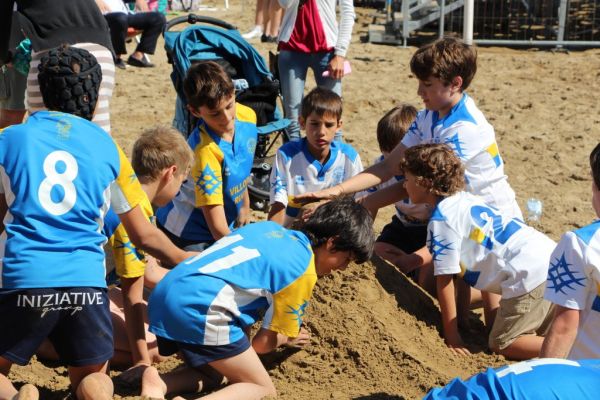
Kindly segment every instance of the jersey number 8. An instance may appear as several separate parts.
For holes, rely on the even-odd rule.
[[[53,215],[58,216],[65,214],[74,207],[77,197],[76,187],[73,183],[78,174],[78,165],[76,159],[69,153],[65,151],[54,151],[47,156],[43,163],[43,170],[46,178],[41,182],[38,191],[38,196],[40,203],[44,209]],[[62,200],[55,202],[52,198],[52,190],[57,186],[61,187],[64,193]],[[60,162],[64,164],[64,171],[59,172],[58,168]]]

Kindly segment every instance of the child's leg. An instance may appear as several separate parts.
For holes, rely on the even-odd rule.
[[[76,396],[78,400],[112,400],[114,389],[112,381],[108,375],[104,372],[94,372],[85,376],[80,382],[76,390]],[[73,367],[69,368],[70,375]]]
[[[12,383],[7,377],[8,374],[13,363],[3,357],[0,357],[0,399],[12,399],[18,392]]]
[[[79,400],[108,400],[112,399],[113,393],[113,386],[112,381],[107,374],[108,361],[104,363],[77,367],[69,366],[68,370],[72,388]]]
[[[545,282],[530,292],[523,295],[512,298],[500,300],[500,306],[489,337],[489,345],[491,350],[512,359],[519,360],[530,359],[539,356],[544,337],[538,336],[534,333],[545,323],[551,308],[551,304],[543,298],[545,287]]]
[[[501,295],[483,291],[485,292],[481,292],[481,296],[484,304],[484,316],[486,329],[489,331],[493,325],[496,317],[497,312],[500,306]]]
[[[141,395],[153,398],[162,398],[168,393],[198,393],[205,390],[210,390],[220,385],[223,378],[222,375],[213,379],[213,374],[207,374],[205,370],[188,367],[183,367],[162,375],[159,374],[155,367],[149,367],[144,372],[142,378],[142,390]]]

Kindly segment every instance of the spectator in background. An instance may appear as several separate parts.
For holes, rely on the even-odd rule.
[[[279,3],[285,10],[278,40],[279,58],[278,62],[283,103],[286,117],[292,121],[289,131],[292,140],[300,140],[300,128],[298,122],[308,68],[313,70],[317,85],[331,90],[341,96],[342,89],[341,80],[344,75],[344,64],[351,37],[355,14],[353,0],[339,0],[341,15],[339,25],[336,16],[336,10],[337,0],[279,0]],[[336,139],[341,139],[341,132],[337,132]],[[322,76],[325,71],[330,72],[328,77]]]
[[[23,71],[19,71],[15,68],[7,66],[0,68],[0,129],[4,128],[10,125],[18,124],[22,122],[26,112],[25,101],[25,96],[27,77],[27,73]],[[19,44],[24,37],[20,29],[17,14],[13,13],[9,46],[13,51]]]
[[[144,57],[144,53],[150,54],[154,54],[159,35],[161,34],[166,23],[166,19],[164,15],[157,11],[150,11],[145,0],[136,0],[135,3],[138,13],[133,13],[125,4],[122,0],[95,0],[104,15],[110,28],[111,39],[115,52],[115,64],[118,68],[125,69],[125,64],[121,56],[128,53],[125,46],[129,27],[142,31],[140,42],[137,46],[135,51],[128,57],[127,64],[137,67],[151,67],[155,66]]]
[[[246,39],[261,38],[261,42],[268,42],[276,43],[283,13],[283,10],[277,0],[258,0],[257,2],[255,18],[255,27],[250,31],[242,35]]]
[[[94,55],[101,67],[102,75],[98,103],[95,114],[92,121],[96,123],[106,131],[110,133],[110,121],[109,104],[114,86],[114,67],[108,25],[93,0],[2,0],[0,4],[0,67],[6,64],[10,64],[14,54],[9,45],[12,22],[13,7],[16,3],[17,8],[16,12],[24,35],[31,40],[33,50],[30,70],[27,79],[27,110],[30,114],[36,111],[45,109],[38,82],[38,66],[43,55],[51,48],[57,47],[64,43],[87,50]]]

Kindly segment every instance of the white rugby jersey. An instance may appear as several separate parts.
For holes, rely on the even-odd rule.
[[[432,210],[428,204],[413,204],[408,197],[400,201],[399,201],[394,204],[397,217],[404,226],[422,226],[427,224]],[[381,183],[360,193],[357,197],[362,197],[383,189],[405,180],[404,175],[397,175],[384,182]],[[373,165],[383,161],[385,156],[381,155],[374,160]]]
[[[292,141],[281,146],[276,155],[275,165],[271,172],[270,183],[270,205],[279,202],[286,206],[286,216],[284,225],[288,226],[298,214],[301,206],[293,202],[293,197],[300,194],[322,190],[336,185],[361,172],[363,168],[360,157],[353,147],[348,144],[333,141],[330,146],[330,158],[323,164],[316,160],[309,151],[306,138],[299,141]]]
[[[521,220],[503,215],[496,209],[486,204],[482,199],[467,192],[460,192],[442,200],[433,211],[428,227],[427,245],[433,258],[435,275],[459,274],[469,285],[481,290],[502,295],[503,298],[512,298],[529,292],[544,282],[547,274],[547,263],[556,244],[547,236],[524,224]]]
[[[419,112],[414,123],[402,140],[402,144],[408,148],[419,144],[442,143],[449,145],[460,158],[465,167],[466,191],[483,197],[486,203],[502,211],[506,214],[522,219],[522,215],[516,201],[514,192],[508,183],[504,170],[504,164],[499,152],[493,127],[489,123],[470,97],[465,92],[459,102],[454,106],[446,116],[440,119],[438,111],[424,110]]]
[[[578,333],[568,359],[600,358],[600,220],[583,228],[564,234],[551,257],[548,272],[545,296],[549,301],[567,308],[581,310]]]

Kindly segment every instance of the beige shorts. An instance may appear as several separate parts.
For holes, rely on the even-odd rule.
[[[489,337],[489,348],[503,350],[519,337],[524,335],[535,334],[543,336],[546,332],[552,320],[552,303],[544,299],[544,293],[546,284],[545,282],[529,292],[523,295],[508,299],[501,299],[499,309],[491,331]]]

